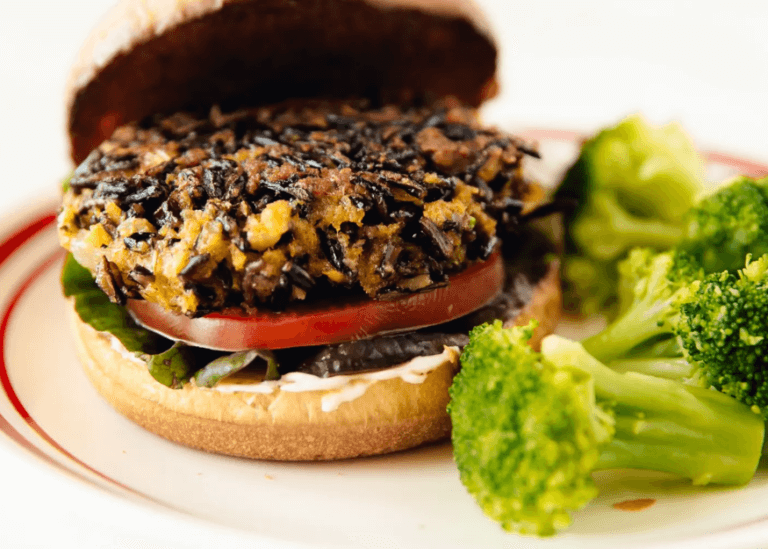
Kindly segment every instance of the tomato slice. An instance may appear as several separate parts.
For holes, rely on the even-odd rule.
[[[198,318],[191,318],[168,311],[157,304],[142,300],[129,300],[128,307],[135,319],[145,327],[173,339],[204,347],[226,351],[237,351],[249,349],[279,349],[293,347],[331,344],[439,324],[463,316],[487,304],[502,290],[504,279],[504,266],[497,252],[484,262],[475,264],[449,279],[449,285],[428,292],[412,294],[389,300],[356,299],[322,306],[301,304],[282,312],[261,312],[251,315],[228,315],[214,313]]]

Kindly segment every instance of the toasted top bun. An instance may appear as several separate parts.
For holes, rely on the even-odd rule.
[[[496,50],[477,7],[468,0],[122,0],[90,35],[71,71],[67,95],[72,159],[78,164],[118,126],[153,114],[207,108],[216,103],[225,108],[262,104],[298,97],[342,97],[361,96],[390,101],[453,96],[474,107],[495,93]]]
[[[328,460],[387,453],[446,438],[450,432],[450,420],[446,410],[449,398],[448,390],[459,367],[458,352],[449,347],[439,358],[431,357],[427,366],[409,376],[387,375],[387,370],[379,372],[375,381],[367,384],[360,374],[313,379],[326,382],[350,376],[352,394],[339,399],[339,387],[294,391],[282,385],[263,391],[231,388],[228,392],[186,384],[182,389],[170,389],[153,380],[144,363],[133,359],[111,336],[94,330],[73,313],[78,353],[86,373],[98,391],[122,414],[153,433],[182,444],[213,452],[260,459],[291,460]],[[517,318],[507,324],[527,324],[532,318],[540,321],[530,345],[538,348],[543,337],[553,331],[559,317],[561,300],[558,262],[552,262],[545,276],[539,280]]]

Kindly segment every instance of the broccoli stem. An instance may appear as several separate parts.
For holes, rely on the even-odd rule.
[[[678,358],[683,356],[683,351],[678,337],[667,337],[650,341],[634,349],[627,359]]]
[[[635,305],[614,321],[598,334],[587,338],[582,343],[587,351],[598,359],[607,362],[622,357],[634,348],[646,341],[669,331],[669,326],[660,321],[657,314],[659,307],[655,307],[649,310],[641,303]]]
[[[582,344],[587,351],[601,361],[608,362],[623,356],[639,345],[653,338],[670,332],[671,328],[666,319],[672,300],[663,300],[649,304],[645,300],[635,303],[623,314],[612,322],[601,332],[584,340]]]
[[[634,247],[649,247],[657,249],[668,249],[678,244],[684,236],[685,232],[681,223],[674,223],[653,217],[639,217],[628,212],[614,193],[606,192],[596,193],[591,196],[590,206],[585,210],[585,215],[571,226],[573,237],[581,248],[585,250],[588,257],[606,261],[616,260],[624,255],[627,250]]]
[[[635,247],[649,247],[664,250],[676,246],[684,236],[684,229],[678,225],[660,220],[642,218],[634,216],[624,215],[622,219],[613,223],[612,227],[623,241],[625,250]]]
[[[658,358],[632,358],[613,361],[608,363],[607,366],[614,371],[620,373],[633,372],[678,381],[682,381],[693,376],[694,369],[686,359],[681,357],[673,358],[668,358],[660,357]]]
[[[762,418],[734,399],[721,393],[668,380],[632,372],[620,373],[614,371],[589,354],[581,344],[556,336],[549,336],[542,342],[542,355],[557,366],[571,366],[588,373],[593,377],[596,402],[613,407],[616,420],[614,437],[601,451],[598,469],[633,468],[670,472],[691,479],[694,484],[744,484],[751,479],[759,461],[763,444],[764,426]]]

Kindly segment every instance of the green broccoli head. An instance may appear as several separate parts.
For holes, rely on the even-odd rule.
[[[692,298],[681,307],[681,313],[676,330],[688,361],[693,368],[694,375],[701,384],[718,390],[733,397],[760,412],[768,419],[768,257],[768,256],[764,255],[756,261],[747,260],[746,267],[736,275],[725,272],[709,275],[701,282]]]
[[[551,334],[543,340],[540,354],[527,345],[534,326],[504,329],[499,321],[473,329],[461,358],[462,368],[451,386],[449,412],[452,420],[454,454],[462,482],[487,515],[501,523],[505,529],[529,534],[549,535],[570,525],[571,514],[597,495],[590,473],[603,469],[636,468],[669,472],[684,476],[696,483],[742,484],[751,479],[760,458],[764,432],[764,420],[742,403],[719,392],[642,374],[615,372],[588,353],[581,344]]]
[[[757,180],[742,176],[721,187],[714,193],[703,198],[687,215],[686,235],[679,246],[698,260],[707,273],[712,273],[727,270],[734,272],[741,268],[748,253],[758,256],[768,253],[768,178]]]
[[[649,299],[656,300],[675,292],[683,286],[702,277],[704,273],[699,263],[695,257],[685,251],[678,249],[660,253],[648,248],[633,248],[626,259],[619,263],[618,268],[620,279],[619,283],[623,308],[629,308],[634,303]]]
[[[703,186],[704,162],[697,152],[691,140],[677,123],[654,128],[638,114],[625,119],[615,126],[603,130],[584,144],[579,159],[567,175],[559,192],[582,200],[583,208],[587,207],[594,193],[605,192],[614,204],[631,216],[646,219],[657,219],[678,224],[685,213],[694,203]]]
[[[581,275],[604,271],[615,273],[616,263],[631,247],[640,246],[661,250],[671,248],[683,237],[685,228],[684,214],[694,203],[703,186],[703,163],[687,135],[675,124],[659,127],[650,126],[641,116],[631,116],[613,127],[604,130],[584,144],[578,160],[568,172],[557,195],[576,199],[580,205],[568,220],[569,228],[567,240],[569,254],[598,263],[593,269],[569,269],[566,262],[565,275],[568,289],[576,299],[582,298],[586,304],[593,305],[592,280]],[[604,293],[606,305],[610,304],[616,287]],[[614,275],[602,281],[609,286],[617,279]]]
[[[610,438],[612,427],[611,417],[596,406],[589,376],[575,369],[555,367],[528,346],[533,327],[505,329],[498,322],[473,329],[461,359],[462,367],[451,388],[449,411],[453,424],[454,455],[462,481],[487,515],[501,523],[505,529],[527,534],[550,535],[570,525],[570,511],[579,509],[596,496],[596,489],[590,475],[599,457],[601,445]]]

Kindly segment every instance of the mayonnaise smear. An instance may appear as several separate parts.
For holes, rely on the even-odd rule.
[[[263,381],[256,383],[232,383],[225,379],[219,382],[212,390],[230,393],[238,392],[270,394],[276,390],[291,392],[318,391],[329,391],[321,399],[321,409],[325,412],[331,412],[337,409],[342,403],[351,401],[362,396],[370,386],[379,381],[398,378],[408,383],[417,384],[423,383],[429,374],[445,363],[459,359],[459,351],[457,347],[446,347],[441,354],[415,358],[397,366],[381,370],[356,374],[339,375],[325,378],[299,372],[289,372],[276,381]]]
[[[457,361],[460,353],[458,347],[446,346],[441,354],[419,357],[398,365],[386,369],[363,373],[339,375],[326,378],[299,372],[291,372],[274,381],[244,382],[236,378],[232,380],[225,378],[210,390],[226,393],[249,393],[272,394],[276,389],[288,392],[329,391],[321,399],[321,409],[325,412],[333,412],[343,403],[352,401],[362,396],[370,386],[379,381],[398,378],[408,383],[415,384],[423,383],[429,374],[447,362]],[[109,335],[111,347],[123,357],[146,366],[146,363],[125,349],[116,337]]]

